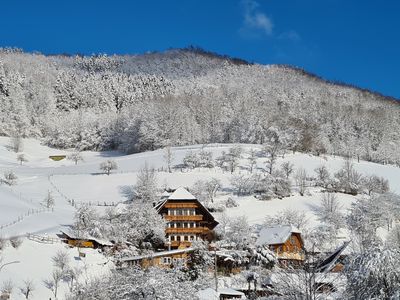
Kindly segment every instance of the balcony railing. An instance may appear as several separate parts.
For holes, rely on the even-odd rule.
[[[203,219],[203,215],[164,215],[164,218],[169,221],[200,221]]]
[[[166,233],[169,234],[177,233],[200,234],[206,234],[209,230],[209,228],[205,227],[197,227],[193,228],[166,228]]]
[[[165,208],[178,208],[185,209],[194,208],[198,208],[199,206],[195,203],[166,203],[165,206]]]
[[[175,248],[176,247],[190,247],[192,243],[193,242],[185,241],[171,241],[170,244],[170,246]],[[167,243],[164,245],[169,246],[169,244]]]

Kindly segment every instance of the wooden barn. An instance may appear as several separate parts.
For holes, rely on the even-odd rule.
[[[186,248],[184,249],[178,249],[166,251],[152,253],[152,254],[136,256],[128,257],[118,260],[117,266],[123,268],[123,267],[138,266],[142,268],[146,268],[154,266],[162,268],[171,268],[177,265],[187,265],[187,261],[190,254],[194,250],[191,248]]]
[[[99,249],[98,248],[102,249],[106,247],[112,247],[113,243],[103,240],[91,237],[87,237],[83,238],[82,237],[78,237],[72,233],[61,232],[63,233],[60,236],[66,243],[72,247],[89,248]]]
[[[260,230],[259,236],[256,242],[256,246],[262,246],[267,247],[274,252],[279,261],[282,265],[291,264],[291,265],[302,264],[305,258],[304,251],[304,243],[299,230],[292,226],[288,225],[281,226],[265,227]]]
[[[171,249],[184,248],[190,247],[193,241],[200,239],[211,241],[214,236],[213,230],[218,224],[211,213],[190,193],[184,187],[179,187],[172,194],[164,193],[160,202],[155,205],[155,209],[160,213],[167,222],[166,234],[167,242],[166,246]]]

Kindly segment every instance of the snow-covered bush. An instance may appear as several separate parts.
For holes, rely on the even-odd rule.
[[[80,286],[75,293],[69,299],[80,300],[94,299],[103,300],[113,299],[118,300],[128,299],[147,300],[153,299],[176,300],[197,299],[196,292],[196,285],[191,281],[185,279],[185,275],[182,271],[176,270],[165,270],[158,268],[151,268],[144,270],[132,268],[121,270],[117,270],[102,279],[95,280],[89,284]]]
[[[225,207],[227,208],[231,208],[238,207],[239,205],[238,203],[234,198],[230,197],[225,201]]]
[[[237,195],[249,195],[255,192],[260,185],[260,182],[261,178],[259,174],[249,174],[251,175],[243,174],[233,174],[231,178],[231,183]]]
[[[11,186],[16,184],[17,182],[18,177],[17,176],[12,170],[9,170],[4,172],[4,179],[1,179],[1,183],[2,182],[6,184]]]
[[[23,239],[19,237],[12,237],[14,238],[10,238],[10,240],[9,240],[12,247],[16,249],[20,247],[22,245],[23,241]]]
[[[379,177],[375,175],[371,175],[369,176],[364,176],[362,180],[362,183],[363,187],[370,196],[373,193],[377,193],[381,194],[389,192],[389,184],[388,180],[382,177]]]
[[[361,191],[362,191],[362,187],[363,179],[362,175],[355,170],[353,165],[351,161],[347,158],[342,168],[338,172],[334,174],[335,180],[333,184],[336,191],[356,195]]]
[[[266,226],[285,225],[290,225],[294,226],[300,230],[303,231],[308,229],[309,225],[309,219],[304,211],[302,211],[291,209],[286,209],[276,213],[274,216],[267,216],[264,221],[264,225]]]

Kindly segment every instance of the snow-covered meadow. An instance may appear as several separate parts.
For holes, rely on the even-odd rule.
[[[219,168],[186,170],[179,167],[175,168],[172,173],[167,172],[167,167],[164,157],[165,153],[164,149],[129,155],[124,155],[118,152],[82,152],[83,160],[76,165],[71,160],[51,161],[49,155],[70,154],[72,151],[54,149],[41,145],[39,141],[25,138],[23,152],[28,160],[21,165],[16,159],[17,155],[9,149],[9,138],[0,137],[0,177],[4,171],[12,170],[17,176],[17,184],[10,186],[4,184],[0,185],[0,236],[6,238],[25,235],[31,233],[52,237],[72,224],[75,209],[71,204],[71,199],[76,203],[86,202],[94,205],[115,204],[126,200],[124,188],[135,184],[137,173],[145,164],[156,169],[159,187],[175,188],[181,186],[190,187],[199,179],[218,178],[222,184],[222,189],[217,193],[216,202],[233,197],[240,206],[226,209],[227,217],[246,216],[250,224],[262,224],[266,216],[271,216],[287,208],[304,211],[314,227],[319,224],[313,209],[319,203],[321,196],[319,189],[310,189],[304,197],[295,192],[289,197],[264,201],[258,200],[252,196],[234,196],[231,182],[232,174]],[[84,277],[86,281],[92,276],[106,272],[113,264],[106,261],[103,255],[94,250],[86,250],[86,258],[77,259],[77,249],[69,249],[61,243],[51,244],[42,244],[24,238],[22,245],[17,250],[10,246],[1,252],[3,262],[20,261],[4,267],[0,272],[0,283],[11,278],[15,285],[13,299],[22,299],[23,295],[18,292],[18,287],[28,278],[34,280],[35,288],[32,299],[48,299],[52,293],[43,285],[43,280],[49,277],[52,269],[51,257],[60,249],[67,249],[73,263],[81,266],[87,273]],[[283,157],[278,158],[278,166],[286,161],[292,162],[295,168],[304,168],[308,174],[313,174],[315,168],[324,165],[333,173],[339,170],[344,163],[344,159],[340,157],[322,156],[318,157],[300,153],[288,153]],[[383,165],[362,161],[354,161],[354,166],[357,171],[365,175],[375,174],[387,178],[393,192],[400,193],[400,168],[388,165]],[[202,149],[212,152],[214,158],[220,156],[223,151],[227,151],[234,145],[228,144],[214,144],[172,148],[173,158],[173,165],[179,166],[188,151],[196,152]],[[235,173],[248,173],[248,161],[245,154],[251,149],[262,149],[259,145],[241,145],[243,149],[243,156]],[[108,176],[102,173],[99,168],[100,163],[109,159],[115,160],[119,168]],[[348,209],[356,197],[344,194],[337,194],[343,210]],[[53,209],[44,209],[43,201],[49,191],[54,195],[55,205]],[[265,168],[265,158],[258,157],[256,168]],[[65,293],[69,288],[64,284],[60,289]],[[98,210],[105,209],[99,205]],[[216,213],[217,220],[220,213]]]

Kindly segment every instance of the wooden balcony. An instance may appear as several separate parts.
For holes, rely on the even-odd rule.
[[[205,227],[198,227],[194,228],[166,228],[165,232],[168,234],[184,233],[189,234],[205,234],[209,232],[209,228]]]
[[[168,202],[170,203],[166,203],[164,207],[167,208],[177,208],[186,209],[193,208],[197,208],[199,207],[197,203],[193,202],[176,203],[172,203]]]
[[[165,220],[172,221],[200,221],[203,219],[203,215],[164,215]]]
[[[171,241],[170,244],[171,247],[175,248],[182,247],[180,248],[190,247],[192,244],[192,242],[186,241]],[[168,247],[169,246],[168,242],[164,244],[166,245],[164,246]]]

